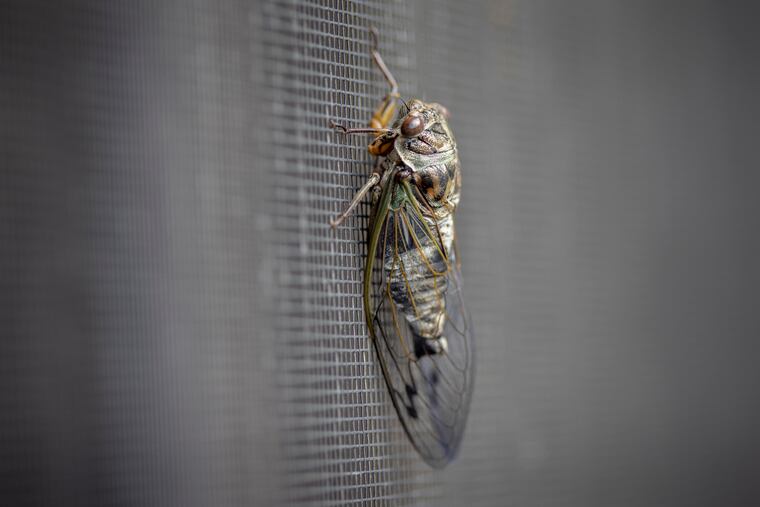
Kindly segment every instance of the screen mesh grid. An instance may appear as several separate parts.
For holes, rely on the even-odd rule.
[[[0,505],[113,506],[368,505],[617,505],[757,505],[758,397],[756,286],[758,280],[756,94],[760,82],[755,8],[723,3],[602,2],[333,0],[62,2],[2,1],[0,8]],[[401,84],[401,94],[439,101],[450,109],[463,167],[464,189],[457,220],[466,299],[473,316],[478,355],[473,405],[460,457],[443,471],[432,471],[415,455],[395,418],[364,327],[361,303],[367,204],[335,232],[326,223],[347,203],[372,169],[365,138],[334,135],[327,120],[363,126],[387,87],[369,58],[369,25],[379,28],[382,54]]]
[[[430,473],[421,467],[406,441],[386,394],[365,329],[361,304],[362,292],[361,271],[366,253],[364,233],[369,209],[366,203],[342,227],[332,231],[327,222],[343,208],[372,170],[365,137],[347,137],[334,134],[327,128],[329,119],[352,125],[365,125],[387,88],[378,71],[372,65],[369,50],[369,25],[379,29],[383,55],[404,88],[410,87],[406,77],[414,62],[397,48],[407,45],[408,8],[399,4],[337,2],[333,5],[307,2],[274,2],[263,8],[269,54],[266,64],[272,101],[268,122],[272,161],[277,179],[273,222],[278,233],[277,245],[279,298],[278,342],[283,394],[287,400],[283,420],[288,441],[283,443],[285,457],[292,472],[289,482],[293,502],[318,505],[348,505],[370,500],[373,505],[396,505],[429,495]]]

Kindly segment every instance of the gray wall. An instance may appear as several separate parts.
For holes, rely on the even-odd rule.
[[[600,506],[750,505],[760,503],[760,395],[758,291],[760,268],[757,132],[760,47],[756,9],[738,2],[392,2],[195,1],[191,2],[5,2],[0,9],[0,330],[0,505],[345,505],[358,503],[431,505]],[[402,94],[439,101],[452,110],[466,184],[458,220],[467,298],[475,320],[478,357],[475,399],[460,459],[441,472],[432,472],[411,451],[389,404],[365,331],[360,301],[367,205],[335,233],[326,224],[362,182],[372,167],[362,139],[344,139],[326,130],[327,119],[363,124],[385,88],[368,55],[367,25],[380,28],[382,53],[402,84]]]

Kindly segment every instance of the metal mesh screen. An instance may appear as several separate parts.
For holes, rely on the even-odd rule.
[[[361,306],[362,289],[361,269],[366,253],[364,238],[368,210],[365,206],[343,227],[334,232],[327,224],[372,170],[364,138],[348,140],[327,131],[328,119],[364,125],[385,89],[372,67],[369,53],[368,26],[375,26],[382,32],[387,62],[398,70],[401,84],[409,85],[404,78],[413,63],[398,50],[405,45],[410,13],[403,4],[361,3],[274,2],[263,7],[267,84],[272,98],[265,135],[271,144],[272,169],[278,181],[272,205],[272,225],[277,232],[275,244],[278,321],[278,355],[280,386],[286,402],[281,420],[287,439],[283,444],[283,456],[292,473],[288,475],[288,498],[297,503],[321,505],[347,505],[370,499],[379,506],[403,503],[425,494],[427,481],[415,472],[416,459],[406,442],[386,394],[366,333]]]
[[[7,2],[0,6],[0,213],[0,505],[629,505],[753,505],[758,501],[758,398],[756,285],[760,282],[755,134],[758,49],[753,7],[701,1],[687,8],[659,2],[377,1],[200,1],[186,2]],[[438,101],[450,109],[464,171],[463,197],[457,220],[467,301],[473,314],[478,354],[475,394],[461,455],[449,468],[434,472],[421,462],[407,442],[385,391],[364,326],[361,304],[367,204],[335,232],[326,222],[344,206],[372,169],[365,140],[333,135],[327,120],[364,125],[386,87],[369,56],[368,26],[379,28],[382,55],[399,80],[402,94]]]

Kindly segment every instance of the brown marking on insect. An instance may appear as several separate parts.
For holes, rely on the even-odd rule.
[[[368,147],[369,152],[374,156],[386,156],[394,149],[394,142],[397,136],[395,133],[386,133],[377,137]]]
[[[435,165],[427,168],[416,175],[415,183],[422,193],[432,202],[437,202],[442,200],[445,196],[450,180],[445,166],[439,165]]]
[[[426,190],[426,194],[428,198],[432,200],[436,200],[440,195],[440,181],[438,177],[434,175],[430,175],[431,184]]]
[[[418,138],[435,149],[437,151],[444,147],[448,142],[445,136],[436,133],[430,130],[425,130],[418,135]]]
[[[377,108],[372,117],[369,126],[376,129],[386,128],[390,124],[397,109],[396,97],[389,94]]]
[[[414,152],[425,155],[433,154],[437,151],[433,147],[416,138],[409,138],[405,144],[406,148]]]

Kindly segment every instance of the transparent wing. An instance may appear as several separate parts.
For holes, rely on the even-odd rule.
[[[397,184],[390,178],[376,207],[370,234],[370,254],[365,275],[365,308],[369,328],[392,400],[404,428],[415,448],[430,465],[437,468],[444,466],[455,457],[463,434],[471,397],[474,371],[471,323],[463,301],[461,277],[453,245],[453,222],[442,223],[433,219],[424,199],[407,185]]]

